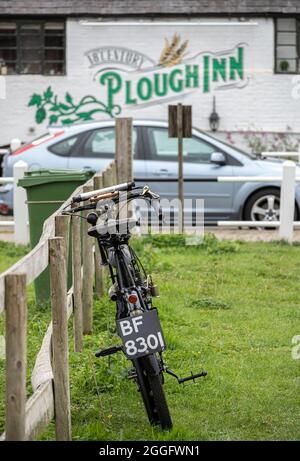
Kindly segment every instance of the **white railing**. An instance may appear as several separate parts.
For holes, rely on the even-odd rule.
[[[14,182],[14,178],[12,177],[0,177],[0,184],[5,184],[12,183]]]
[[[265,151],[267,152],[261,152],[261,157],[265,158],[266,157],[278,157],[285,158],[296,157],[298,161],[299,164],[300,162],[300,150],[299,152],[295,151],[291,152],[269,152]]]
[[[19,179],[23,178],[25,173],[27,170],[27,165],[24,161],[19,161],[14,164],[13,170],[13,177],[0,177],[0,184],[13,184],[13,198],[14,216],[14,220],[9,221],[0,221],[0,227],[9,228],[14,227],[14,239],[15,243],[20,244],[29,244],[28,217],[28,208],[26,202],[26,192],[24,188],[17,186]]]
[[[292,242],[293,238],[293,228],[299,226],[300,222],[294,222],[295,200],[296,183],[300,182],[300,178],[296,176],[296,164],[292,161],[288,160],[283,163],[282,176],[274,177],[262,177],[258,176],[254,177],[235,177],[223,176],[217,177],[217,182],[256,182],[260,183],[264,182],[268,183],[269,182],[274,183],[279,182],[281,183],[280,206],[280,221],[218,221],[216,225],[227,227],[264,227],[279,227],[279,238]]]

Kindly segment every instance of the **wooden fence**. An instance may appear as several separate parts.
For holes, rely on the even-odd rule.
[[[40,241],[32,251],[9,269],[0,275],[0,314],[5,311],[6,345],[6,408],[5,431],[0,440],[35,440],[55,416],[56,440],[71,440],[70,395],[68,357],[68,318],[74,316],[74,351],[81,352],[83,345],[82,335],[91,333],[93,325],[93,288],[98,296],[103,296],[103,276],[98,248],[94,247],[94,239],[87,237],[87,222],[83,222],[83,238],[81,243],[81,218],[61,214],[65,204],[64,203],[54,214],[45,221]],[[35,363],[31,378],[33,393],[26,401],[26,337],[27,320],[26,287],[30,284],[50,265],[52,321],[48,327]],[[84,191],[96,189],[132,179],[131,141],[132,131],[132,119],[116,119],[116,158],[106,169],[93,177],[85,184],[76,189],[72,195],[78,195]],[[72,267],[73,285],[67,293],[67,258],[69,240],[72,244]]]

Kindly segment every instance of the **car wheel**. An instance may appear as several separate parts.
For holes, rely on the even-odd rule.
[[[244,219],[248,221],[279,221],[280,217],[280,191],[276,189],[272,188],[267,188],[257,192],[250,197],[246,204],[244,211]],[[295,207],[295,220],[297,220],[298,211]]]

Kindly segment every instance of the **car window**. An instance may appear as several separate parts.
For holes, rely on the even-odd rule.
[[[58,155],[65,156],[69,156],[72,148],[75,144],[80,136],[78,135],[75,136],[71,137],[64,140],[60,142],[56,143],[48,148],[50,151]]]
[[[115,130],[113,126],[109,128],[104,128],[92,131],[90,135],[87,139],[83,147],[83,152],[84,156],[89,157],[98,157],[113,158],[115,154]],[[132,143],[134,154],[136,151],[137,133],[135,127],[133,130],[133,136]]]
[[[153,159],[167,161],[165,160],[176,161],[178,156],[178,142],[176,138],[169,138],[167,129],[152,127],[148,129],[149,141]],[[188,162],[205,163],[209,163],[211,154],[215,151],[215,147],[200,139],[195,137],[189,138],[185,138],[183,141],[183,151],[184,161]]]

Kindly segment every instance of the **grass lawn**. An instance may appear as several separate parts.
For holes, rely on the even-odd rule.
[[[84,338],[85,351],[81,354],[75,354],[70,340],[70,362],[73,440],[300,440],[300,362],[291,358],[292,337],[300,334],[300,247],[277,243],[258,243],[218,242],[209,236],[203,245],[196,247],[185,247],[180,236],[147,238],[134,243],[160,288],[161,296],[156,301],[168,346],[165,358],[171,369],[183,376],[206,369],[209,375],[193,383],[178,385],[174,378],[166,375],[165,388],[175,428],[169,433],[163,433],[158,429],[149,426],[140,397],[133,383],[126,379],[129,363],[122,354],[117,354],[108,359],[96,359],[93,354],[97,349],[119,342],[114,333],[114,305],[106,299],[95,302],[94,323],[94,335]],[[49,306],[36,307],[29,288],[29,375],[49,318]],[[3,387],[4,360],[0,361],[0,431],[4,428]],[[10,263],[7,249],[13,247],[0,244],[1,269]],[[41,438],[45,440],[54,439],[53,422]],[[0,334],[3,329],[3,319],[0,319]],[[72,326],[70,321],[70,337],[72,334]]]

